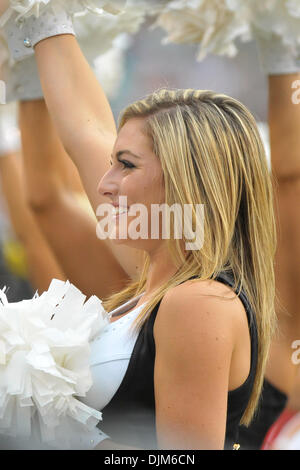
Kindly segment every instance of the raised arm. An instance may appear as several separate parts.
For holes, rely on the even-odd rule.
[[[24,247],[27,260],[29,279],[34,287],[40,294],[48,288],[53,278],[65,280],[66,278],[59,264],[25,201],[24,194],[24,183],[20,160],[16,154],[11,154],[0,159],[0,176],[2,185],[2,189],[7,205],[12,225],[17,237]]]
[[[108,202],[107,198],[101,200],[101,196],[97,192],[97,185],[102,176],[109,168],[109,163],[116,136],[116,129],[111,109],[107,99],[97,79],[81,51],[76,39],[71,35],[60,35],[43,40],[36,45],[35,52],[41,81],[47,106],[55,124],[64,147],[78,168],[86,191],[95,210],[100,202]]]
[[[269,75],[269,120],[272,168],[276,179],[275,189],[276,199],[276,209],[278,228],[278,244],[275,267],[277,293],[280,301],[277,306],[280,333],[273,342],[267,369],[267,376],[273,384],[288,395],[292,392],[296,375],[297,367],[291,360],[293,350],[290,346],[294,340],[300,338],[300,298],[299,294],[300,272],[300,227],[299,206],[300,150],[300,104],[296,104],[292,99],[295,90],[292,86],[300,77],[300,73]]]
[[[3,113],[0,114],[0,178],[2,194],[5,199],[6,204],[11,223],[16,236],[24,248],[26,254],[29,279],[34,287],[41,293],[48,288],[50,283],[53,278],[62,279],[66,279],[62,270],[39,227],[30,209],[26,203],[25,197],[24,174],[21,156],[18,151],[19,149],[19,141],[18,136],[11,124],[5,107],[3,107]]]

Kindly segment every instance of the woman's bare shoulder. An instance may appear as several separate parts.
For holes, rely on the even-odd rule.
[[[202,331],[209,335],[210,330],[227,332],[228,337],[234,342],[234,338],[240,329],[244,329],[247,321],[243,304],[231,287],[215,280],[199,280],[189,280],[179,285],[169,289],[162,300],[158,311],[154,329],[154,335],[158,338],[159,334],[163,335],[171,329],[179,328],[182,332],[189,327],[195,328],[198,335],[200,325]],[[192,329],[185,332],[192,335]]]

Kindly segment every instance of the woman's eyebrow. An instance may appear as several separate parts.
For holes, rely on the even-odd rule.
[[[116,156],[117,158],[121,156],[125,153],[130,155],[136,158],[139,158],[140,160],[141,157],[135,154],[129,150],[125,149],[123,150],[121,150],[116,153]]]

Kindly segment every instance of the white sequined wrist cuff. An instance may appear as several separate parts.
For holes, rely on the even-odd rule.
[[[6,102],[8,103],[16,101],[25,101],[30,100],[43,99],[43,93],[39,77],[35,56],[33,54],[32,56],[14,64],[9,70],[6,82]]]
[[[3,29],[4,34],[8,47],[10,54],[11,59],[16,62],[20,61],[34,54],[32,47],[26,47],[24,41],[27,36],[26,26],[25,26],[24,22],[16,22],[16,18],[17,14],[13,14],[10,18],[6,23]]]
[[[8,22],[4,25],[4,34],[10,50],[11,58],[16,62],[23,60],[34,54],[34,46],[42,40],[50,37],[65,34],[71,34],[75,36],[72,19],[70,15],[62,9],[55,14],[49,10],[44,11],[38,18],[34,16],[20,22],[16,23],[16,14],[12,15]]]
[[[25,39],[25,46],[34,48],[35,45],[42,40],[53,36],[65,34],[71,34],[75,36],[73,25],[72,16],[65,11],[61,10],[55,14],[51,10],[46,10],[37,18],[34,16],[30,17],[26,22],[26,27],[27,37],[23,39]]]
[[[80,437],[79,442],[77,442],[76,448],[79,450],[92,450],[96,448],[100,443],[106,439],[110,439],[110,437],[97,428],[95,430]]]
[[[95,447],[99,444],[104,440],[106,439],[110,439],[110,436],[106,435],[104,432],[100,431],[99,432],[99,436],[97,440],[97,443],[94,443],[94,447]]]

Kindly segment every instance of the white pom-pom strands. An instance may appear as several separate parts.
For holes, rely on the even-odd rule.
[[[8,302],[4,291],[0,291],[0,434],[30,439],[32,427],[38,425],[42,442],[58,448],[73,448],[78,446],[78,435],[94,436],[95,428],[101,418],[101,413],[87,406],[77,398],[86,394],[92,384],[89,362],[90,358],[90,341],[100,334],[109,322],[109,316],[103,308],[101,300],[94,296],[88,300],[78,289],[68,282],[53,280],[48,290],[40,296],[35,295],[32,299],[14,303]],[[68,427],[75,431],[63,436]]]

